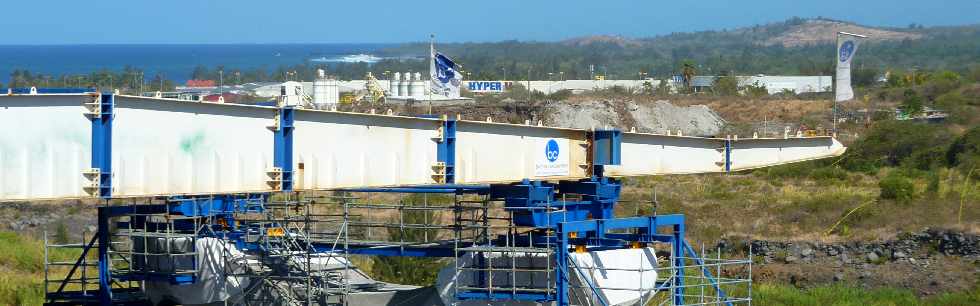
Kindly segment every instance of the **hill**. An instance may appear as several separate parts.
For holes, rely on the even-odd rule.
[[[661,79],[676,75],[682,61],[694,61],[698,75],[743,74],[831,75],[833,70],[834,33],[842,31],[871,35],[855,59],[855,66],[871,78],[854,78],[858,82],[871,82],[874,75],[890,70],[926,69],[933,70],[947,69],[962,72],[967,70],[969,63],[980,63],[980,25],[937,27],[912,26],[900,29],[870,26],[835,20],[793,18],[786,21],[740,28],[673,34],[644,38],[634,38],[612,35],[587,36],[555,42],[532,42],[508,41],[485,43],[456,43],[438,44],[437,48],[463,65],[469,79],[484,80],[505,78],[515,80],[555,78],[560,73],[567,79],[587,79],[595,75],[606,75],[606,79],[631,79],[643,76]],[[417,71],[427,69],[425,62],[393,59],[380,62],[370,67],[362,65],[340,65],[329,69],[342,77],[358,77],[370,70],[377,74],[386,71]],[[412,43],[384,50],[385,56],[398,57],[426,54],[429,43]]]
[[[886,41],[900,41],[908,39],[911,40],[923,38],[924,34],[913,30],[904,30],[877,28],[839,21],[823,19],[814,19],[797,22],[790,21],[791,26],[783,32],[764,41],[763,44],[768,45],[781,45],[786,47],[790,47],[825,44],[835,42],[836,37],[836,33],[841,32],[860,34],[868,36],[868,40],[877,42]]]

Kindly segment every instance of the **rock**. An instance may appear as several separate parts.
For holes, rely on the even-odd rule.
[[[835,273],[833,277],[833,281],[838,282],[842,281],[844,279],[844,275],[841,273]]]
[[[873,252],[869,252],[866,256],[867,260],[871,262],[874,262],[879,260],[879,257],[877,253]]]
[[[801,252],[800,254],[804,257],[809,257],[813,255],[814,251],[810,248],[804,248]]]
[[[836,256],[840,253],[839,252],[836,247],[831,247],[827,249],[826,253],[830,256]]]
[[[784,261],[787,263],[793,263],[797,261],[799,259],[795,256],[791,255],[784,257]]]
[[[895,260],[902,259],[907,257],[907,254],[904,252],[900,251],[896,251],[892,253],[892,259]]]
[[[916,262],[915,258],[910,258],[908,259],[911,264],[916,264]]]

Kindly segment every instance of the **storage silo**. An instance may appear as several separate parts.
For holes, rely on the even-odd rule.
[[[396,96],[400,96],[399,84],[401,80],[401,73],[399,72],[394,72],[392,77],[389,81],[389,96],[395,97]]]
[[[424,82],[421,77],[421,73],[417,72],[414,74],[411,91],[412,92],[411,96],[417,99],[421,99],[425,97],[425,87]]]
[[[318,69],[316,78],[313,83],[313,101],[314,105],[317,109],[336,110],[336,106],[339,101],[339,89],[337,80],[327,77],[323,69]]]
[[[402,80],[399,83],[399,97],[410,96],[410,89],[409,91],[411,80],[411,74],[410,72],[406,72],[403,76]]]

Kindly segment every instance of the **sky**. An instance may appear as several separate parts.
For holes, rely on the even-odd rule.
[[[427,41],[431,32],[442,42],[479,42],[509,40],[553,41],[588,35],[606,34],[630,37],[646,37],[677,32],[727,29],[779,21],[792,17],[825,17],[856,22],[865,25],[906,27],[910,22],[928,26],[980,24],[980,0],[701,0],[660,1],[656,0],[569,0],[563,1],[521,0],[471,1],[372,0],[368,1],[294,0],[263,1],[251,0],[89,0],[10,0],[3,3],[0,24],[5,34],[0,44],[91,44],[136,43],[389,43]]]

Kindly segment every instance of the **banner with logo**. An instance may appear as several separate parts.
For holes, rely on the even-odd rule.
[[[569,156],[569,139],[538,139],[535,148],[535,153],[534,176],[538,177],[553,176],[568,176],[570,167]]]
[[[835,101],[847,101],[854,98],[854,93],[851,84],[851,63],[858,48],[858,37],[847,35],[842,35],[838,34],[837,55],[836,84]]]
[[[431,90],[433,94],[442,95],[451,98],[460,98],[460,87],[462,83],[462,76],[457,70],[457,64],[447,57],[440,53],[435,52],[432,47],[432,61],[430,64]]]

